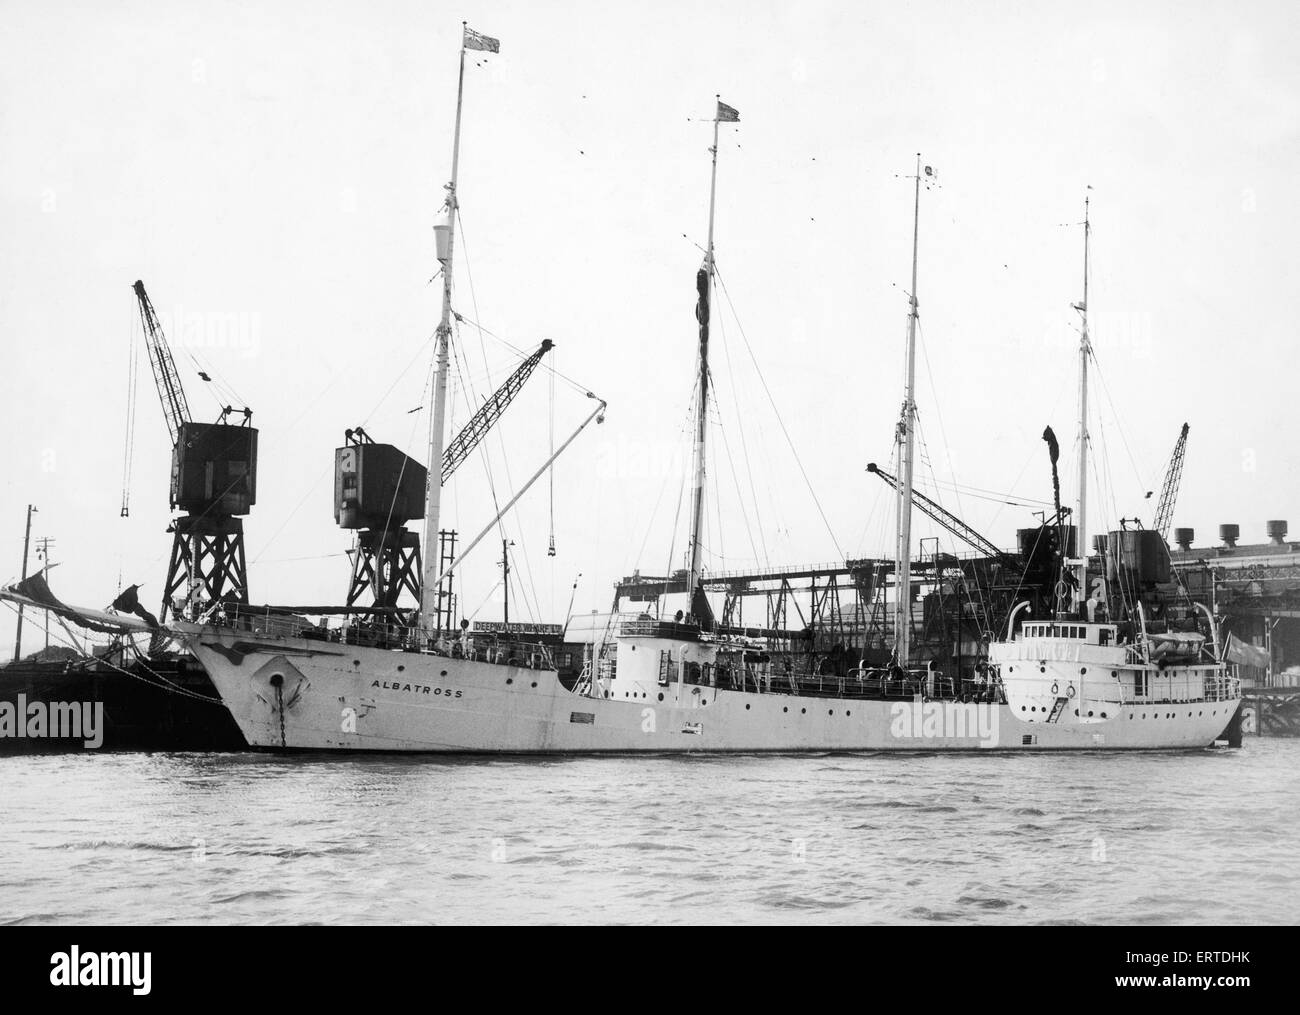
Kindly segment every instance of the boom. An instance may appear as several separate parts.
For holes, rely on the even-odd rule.
[[[168,345],[142,281],[137,280],[132,287],[138,299],[141,319],[143,323],[151,366],[173,446],[179,438],[181,424],[189,422],[191,418],[187,400]]]
[[[482,440],[508,407],[543,357],[554,346],[550,340],[543,340],[538,350],[528,357],[482,406],[475,413],[459,434],[451,441],[443,454],[441,472],[441,484],[445,482]]]
[[[938,523],[951,533],[985,555],[1003,560],[1009,556],[989,539],[973,529],[959,518],[920,492],[913,489],[912,494],[914,506]],[[874,462],[867,465],[868,471],[876,474],[892,488],[897,491],[899,480],[878,467]]]
[[[1167,540],[1179,489],[1189,428],[1188,424],[1184,423],[1170,459],[1155,516],[1153,527],[1163,539]]]

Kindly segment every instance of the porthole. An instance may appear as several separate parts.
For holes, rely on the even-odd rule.
[[[440,676],[444,677],[448,676],[448,671],[444,670],[442,670],[440,674]],[[399,670],[403,668],[399,667]]]
[[[659,701],[663,701],[664,700],[664,696],[662,692],[661,691],[658,695],[658,699]]]
[[[532,688],[536,688],[538,685],[536,681],[532,681],[531,686]]]
[[[1086,674],[1087,670],[1086,667],[1081,667],[1080,670],[1081,675]]]
[[[1044,672],[1045,674],[1045,666],[1041,665],[1040,666],[1040,672]]]
[[[747,703],[745,706],[746,711],[747,710],[750,710],[751,706]]]
[[[1100,716],[1101,718],[1105,719],[1107,718],[1107,714],[1106,712],[1102,712]]]
[[[846,717],[851,717],[851,710],[847,710],[845,714],[846,714]]]
[[[506,684],[509,685],[513,683],[513,678],[508,677],[507,679],[506,677]],[[625,695],[626,697],[626,693],[625,691]]]
[[[833,715],[833,709],[829,710],[828,711],[828,715]]]
[[[1112,677],[1116,677],[1118,676],[1118,672],[1116,670],[1112,670],[1112,674],[1111,672]]]
[[[1094,713],[1091,709],[1088,713],[1088,717],[1093,717]]]
[[[806,708],[801,708],[801,714],[806,714]]]
[[[788,707],[783,707],[783,712],[788,713],[789,710]]]
[[[360,660],[354,659],[353,661],[353,665],[357,667],[361,666],[360,665]]]
[[[1074,714],[1077,718],[1080,714],[1080,713],[1078,709],[1074,709]]]
[[[405,666],[400,664],[397,668],[398,673],[399,672],[404,672],[405,668]],[[445,677],[445,670],[443,674]]]

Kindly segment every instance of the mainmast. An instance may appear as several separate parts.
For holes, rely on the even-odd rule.
[[[440,322],[436,334],[437,347],[434,398],[430,427],[425,527],[425,552],[421,591],[421,626],[430,631],[435,627],[437,614],[438,541],[439,537],[442,468],[449,360],[449,343],[451,328],[454,237],[458,206],[457,185],[466,49],[499,52],[499,41],[470,30],[464,22],[460,59],[451,174],[445,206],[447,217],[445,224],[435,227],[438,243],[437,255],[442,265],[443,297]]]
[[[905,395],[896,435],[899,457],[901,481],[898,485],[895,572],[895,631],[894,652],[896,665],[905,669],[909,661],[911,624],[911,583],[910,579],[911,519],[913,496],[914,458],[914,438],[916,407],[914,395],[916,326],[918,318],[917,279],[919,228],[919,194],[921,179],[921,157],[918,152],[915,180],[913,252],[909,318],[907,335]]]
[[[1088,286],[1090,242],[1090,195],[1085,195],[1083,300],[1074,307],[1080,312],[1082,320],[1079,362],[1079,467],[1076,514],[1076,551],[1078,558],[1076,605],[1088,598],[1087,577],[1088,553],[1086,539],[1087,480],[1089,439],[1087,406],[1088,386],[1088,363],[1091,350],[1088,323]]]
[[[711,296],[715,271],[714,262],[714,227],[716,200],[717,161],[719,142],[719,126],[721,122],[739,122],[738,112],[718,99],[714,122],[709,214],[706,255],[696,279],[698,298],[696,315],[699,326],[699,358],[698,397],[696,411],[696,430],[693,455],[694,469],[689,555],[688,602],[693,605],[701,574],[701,541],[704,517],[708,391],[709,382],[708,351]]]

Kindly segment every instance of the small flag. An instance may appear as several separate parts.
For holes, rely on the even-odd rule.
[[[739,122],[740,118],[737,110],[718,100],[716,120],[720,122]]]
[[[495,53],[499,53],[499,40],[476,32],[465,25],[463,44],[463,48]]]

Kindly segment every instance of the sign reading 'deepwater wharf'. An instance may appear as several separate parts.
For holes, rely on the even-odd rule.
[[[104,735],[103,702],[28,702],[25,694],[19,693],[16,702],[0,702],[0,739],[63,739],[82,740],[84,749],[96,749],[102,745]]]

